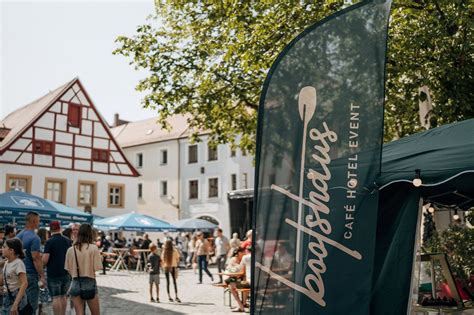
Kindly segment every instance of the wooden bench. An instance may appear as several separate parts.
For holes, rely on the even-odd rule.
[[[216,284],[211,284],[215,287],[219,287],[223,288],[223,302],[225,307],[226,305],[226,293],[230,294],[229,295],[229,307],[232,307],[231,302],[231,292],[228,284],[226,283],[214,283]]]

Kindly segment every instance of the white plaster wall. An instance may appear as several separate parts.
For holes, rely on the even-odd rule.
[[[108,170],[107,163],[93,162],[93,171],[100,172],[108,172]]]
[[[105,138],[109,136],[108,135],[104,128],[100,122],[94,122],[94,136],[103,137]],[[96,118],[95,114],[94,115]]]
[[[132,164],[136,164],[136,153],[143,153],[143,167],[136,170],[142,175],[137,180],[143,184],[143,198],[139,200],[137,208],[139,212],[159,218],[168,221],[174,221],[179,219],[179,210],[177,206],[181,207],[179,189],[179,176],[178,178],[179,158],[178,152],[179,146],[177,140],[173,140],[127,148],[124,148],[125,155]],[[168,153],[168,163],[165,165],[160,165],[160,150],[166,149]],[[167,180],[167,186],[168,196],[160,196],[160,181]],[[170,196],[174,197],[170,200]]]
[[[73,146],[69,145],[56,144],[55,147],[55,153],[64,156],[68,156],[72,157],[72,152]]]
[[[44,185],[46,177],[59,178],[67,179],[66,205],[82,210],[82,207],[77,205],[78,185],[79,180],[90,181],[97,181],[97,206],[92,209],[93,213],[102,216],[111,216],[130,212],[136,210],[137,202],[137,178],[133,177],[105,175],[95,173],[74,171],[63,170],[48,168],[3,164],[0,163],[0,193],[5,192],[6,180],[6,173],[32,176],[32,194],[37,196],[44,197]],[[124,208],[107,208],[108,186],[109,183],[120,184],[125,184],[125,204]]]
[[[55,164],[57,167],[68,168],[72,168],[72,159],[57,157],[55,159]]]
[[[108,146],[109,140],[102,139],[96,138],[94,138],[93,145],[94,148],[103,149],[108,149]]]
[[[0,161],[7,161],[12,162],[16,160],[19,156],[21,154],[20,152],[6,151],[5,153],[0,156]]]
[[[16,141],[15,141],[11,147],[11,149],[21,150],[25,150],[27,146],[31,143],[31,140],[29,139],[25,139],[21,138]]]
[[[34,159],[34,163],[37,165],[48,166],[52,166],[53,158],[51,155],[49,155],[35,154]]]
[[[75,147],[75,157],[86,159],[90,159],[91,157],[91,149],[87,148],[77,147]]]
[[[52,130],[50,130],[39,128],[35,128],[35,140],[40,140],[53,141],[53,137],[54,133]]]
[[[23,153],[19,159],[18,162],[20,163],[31,164],[32,162],[32,154],[30,153]]]
[[[78,160],[74,160],[74,168],[80,170],[85,170],[89,171],[91,167],[91,162],[89,161]]]
[[[77,96],[82,104],[86,106],[89,106],[90,105],[82,91],[78,93]]]
[[[77,145],[91,147],[92,143],[92,138],[87,136],[77,135],[75,137],[75,144]]]
[[[54,114],[49,112],[45,112],[42,117],[35,123],[35,127],[53,128],[54,124]]]
[[[82,120],[82,128],[81,130],[82,134],[87,135],[92,135],[92,122],[88,120]],[[86,117],[88,116],[84,116],[82,117]]]
[[[129,166],[127,165],[129,164],[116,164],[119,168],[121,173],[124,174],[128,175],[132,174],[132,172]]]
[[[112,150],[111,154],[113,159],[113,161],[118,162],[123,162],[121,163],[125,162],[125,161],[119,151],[113,152]],[[130,161],[132,161],[131,159]]]
[[[67,116],[65,115],[57,115],[56,118],[56,130],[67,131]]]
[[[61,113],[62,109],[61,101],[60,103],[59,101],[55,103],[50,109],[50,111],[57,113]]]
[[[72,144],[73,140],[73,135],[69,133],[61,132],[56,131],[56,142],[59,142]]]
[[[61,99],[61,100],[66,102],[70,101],[73,97],[75,93],[74,92],[71,87],[63,96]]]
[[[247,188],[254,188],[254,174],[253,157],[248,154],[244,156],[239,148],[237,149],[236,156],[231,158],[230,145],[221,144],[217,147],[218,153],[218,161],[207,161],[207,136],[201,136],[202,141],[198,143],[198,163],[188,164],[188,146],[190,144],[188,139],[180,139],[180,166],[181,180],[180,182],[182,218],[200,217],[204,215],[214,217],[219,222],[221,227],[226,235],[230,235],[230,225],[229,208],[227,192],[231,190],[231,174],[237,174],[237,189],[243,189],[242,184],[242,174],[247,172]],[[208,178],[219,177],[219,198],[208,198]],[[199,199],[188,200],[188,181],[191,179],[199,179]],[[204,174],[200,173],[203,166]]]

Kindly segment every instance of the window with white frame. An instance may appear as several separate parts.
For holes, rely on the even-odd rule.
[[[237,174],[231,174],[231,182],[230,180],[231,185],[229,186],[231,186],[231,190],[237,190]]]
[[[166,196],[168,195],[167,190],[168,186],[167,188],[167,181],[161,181],[160,184],[160,195],[162,196]]]
[[[64,195],[65,191],[64,190],[64,183],[63,181],[51,180],[47,180],[46,183],[46,199],[59,203],[64,203],[65,196]]]
[[[248,187],[248,174],[246,173],[242,173],[241,183],[242,185],[241,184],[241,189],[247,189]]]
[[[143,153],[137,153],[136,156],[136,164],[135,164],[137,168],[142,168],[143,166]]]
[[[198,161],[198,146],[196,145],[191,145],[189,146],[188,147],[188,164],[197,163]]]
[[[82,206],[88,205],[92,206],[92,205],[96,206],[96,183],[88,182],[79,182],[79,193],[78,204]]]
[[[10,177],[8,186],[10,191],[14,191],[27,192],[27,190],[28,180],[25,178],[11,178]]]
[[[219,193],[218,184],[218,178],[209,178],[208,181],[208,196],[209,198],[218,197]]]
[[[218,155],[217,148],[216,146],[212,146],[208,144],[208,161],[217,161],[218,159]]]
[[[198,180],[190,180],[188,186],[189,184],[189,189],[188,199],[197,199],[198,197],[199,189]]]
[[[164,150],[160,150],[160,165],[165,165],[167,164],[168,156],[168,152],[165,148]]]
[[[25,175],[7,174],[6,175],[6,182],[5,180],[6,185],[5,190],[6,192],[13,191],[19,191],[29,193],[31,193],[31,188],[32,176]]]
[[[109,184],[109,207],[123,207],[124,205],[124,185],[113,184]]]

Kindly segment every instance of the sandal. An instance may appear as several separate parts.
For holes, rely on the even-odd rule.
[[[177,296],[175,299],[176,302],[181,303],[181,301]]]
[[[169,296],[169,301],[171,302],[175,301],[170,297]]]

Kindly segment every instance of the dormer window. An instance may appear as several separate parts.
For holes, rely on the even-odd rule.
[[[109,152],[108,150],[94,149],[92,151],[92,160],[98,162],[108,162],[109,160]]]
[[[33,150],[35,154],[53,155],[53,144],[51,141],[47,141],[35,140],[33,143]]]
[[[68,125],[72,127],[80,127],[81,120],[81,116],[82,110],[80,105],[72,104],[70,102],[68,109]]]

